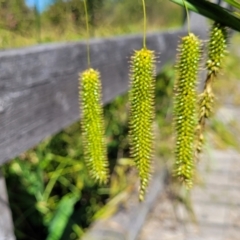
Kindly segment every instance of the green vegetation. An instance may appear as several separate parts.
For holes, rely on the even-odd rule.
[[[110,164],[110,184],[100,188],[89,177],[86,165],[83,159],[83,149],[80,122],[75,123],[54,136],[47,139],[34,148],[22,154],[12,161],[2,167],[7,183],[10,203],[13,214],[16,235],[18,240],[43,239],[54,240],[79,239],[94,219],[112,214],[117,208],[117,204],[124,200],[124,194],[132,189],[137,179],[137,175],[133,169],[133,162],[129,159],[128,118],[128,97],[126,94],[117,98],[112,102],[104,107],[104,119],[106,132],[108,157]],[[26,46],[33,44],[55,41],[69,41],[78,40],[86,37],[84,13],[81,1],[75,0],[67,1],[59,0],[43,14],[39,15],[33,10],[27,9],[22,0],[1,0],[0,5],[0,42],[2,48]],[[138,32],[142,32],[142,23],[139,23],[142,18],[142,8],[141,1],[118,0],[114,2],[110,0],[93,0],[89,6],[91,36],[99,37]],[[157,155],[172,168],[173,163],[172,158],[173,147],[172,126],[172,117],[173,111],[172,107],[173,85],[175,74],[172,66],[168,66],[156,78],[156,90],[155,94],[156,116],[154,126]],[[180,25],[181,11],[176,5],[162,0],[148,0],[147,4],[148,22],[148,30],[157,30],[174,26]],[[222,141],[218,145],[238,146],[234,137],[230,134],[233,127],[237,129],[236,125],[229,127],[213,118],[208,128],[209,133]],[[237,69],[237,63],[232,62],[225,67],[230,70]],[[225,95],[221,87],[216,84],[216,94]],[[232,84],[227,83],[224,92]],[[236,92],[236,102],[240,101]],[[229,71],[230,76],[234,71]]]
[[[176,66],[178,75],[175,84],[175,90],[176,92],[174,108],[174,117],[176,137],[175,150],[175,164],[174,175],[188,187],[186,188],[191,188],[193,184],[194,172],[195,172],[194,155],[194,145],[195,133],[197,125],[197,111],[196,106],[197,98],[196,87],[198,80],[198,74],[199,66],[201,55],[201,41],[193,34],[191,33],[183,38],[179,47],[179,53],[178,62]]]
[[[16,234],[18,239],[76,239],[81,236],[90,223],[99,216],[105,216],[115,212],[116,202],[123,200],[116,195],[123,191],[130,191],[135,184],[137,175],[131,171],[133,162],[129,160],[129,152],[127,106],[128,98],[127,94],[116,98],[112,103],[105,106],[104,111],[108,149],[108,158],[110,159],[111,171],[111,178],[110,185],[106,187],[99,187],[89,178],[87,169],[83,159],[83,150],[80,126],[78,122],[52,137],[46,140],[33,149],[28,151],[4,166],[2,169],[6,178],[8,189],[11,208],[13,212],[13,216]],[[158,76],[156,93],[157,119],[156,125],[157,129],[164,129],[158,137],[158,142],[157,147],[161,147],[161,155],[166,158],[170,155],[170,147],[168,143],[171,138],[171,116],[171,107],[171,101],[173,77],[173,71],[171,66]],[[102,208],[108,198],[115,199],[115,205],[110,202],[110,207]],[[61,231],[63,232],[60,238],[51,238],[52,234]]]
[[[90,176],[97,182],[101,184],[105,184],[108,182],[109,174],[106,145],[104,133],[103,113],[101,99],[101,86],[100,73],[92,68],[89,68],[82,73],[80,79],[80,99],[82,114],[82,131],[85,160],[87,165]]]
[[[183,6],[185,6],[190,10],[198,13],[210,19],[214,20],[214,21],[237,31],[240,32],[240,3],[239,3],[235,0],[222,0],[228,4],[228,7],[224,6],[224,7],[221,6],[217,3],[212,3],[211,1],[205,0],[171,0],[171,1]],[[229,7],[233,8],[231,9],[233,10],[229,11]]]
[[[35,11],[27,8],[24,3],[24,0],[2,0],[0,3],[0,47],[5,49],[8,48],[28,46],[39,43],[67,41],[75,41],[81,39],[86,38],[85,16],[84,12],[83,1],[75,0],[63,1],[65,0],[57,0],[55,4],[50,7],[47,11],[40,15]],[[90,18],[90,33],[92,37],[102,37],[133,33],[138,33],[142,32],[142,26],[141,22],[142,16],[142,8],[141,1],[118,0],[114,1],[110,0],[90,0],[88,5]],[[182,13],[180,8],[174,4],[163,0],[147,0],[148,27],[148,31],[164,29],[181,25]],[[169,12],[174,11],[174,15],[169,18]]]
[[[123,200],[125,195],[120,194],[130,191],[135,184],[137,176],[132,170],[132,162],[129,158],[128,125],[128,94],[116,98],[113,102],[104,107],[104,119],[106,130],[108,157],[110,164],[111,177],[109,185],[100,188],[89,177],[87,168],[83,159],[83,149],[80,122],[74,124],[66,129],[44,141],[34,148],[22,154],[12,161],[1,167],[6,179],[17,239],[36,239],[77,239],[82,236],[85,230],[91,222],[101,216],[112,214],[116,209],[118,202]],[[1,1],[0,15],[10,13],[17,25],[11,27],[5,17],[1,18],[0,40],[2,48],[7,48],[25,46],[41,42],[77,40],[86,37],[85,23],[83,10],[79,2],[72,0],[67,4],[63,1],[59,1],[39,17],[34,11],[25,8],[23,1],[16,1],[12,3]],[[142,12],[138,10],[142,8],[140,0],[136,7],[131,1],[124,0],[114,3],[106,0],[103,5],[100,0],[94,14],[90,10],[90,34],[99,37],[122,34],[141,32],[142,24],[138,22],[142,17]],[[147,10],[152,16],[148,19],[150,30],[157,30],[180,24],[181,10],[173,4],[167,4],[156,0],[154,8],[151,0],[147,5]],[[170,112],[168,110],[173,80],[172,69],[168,68],[161,76],[162,81],[158,81],[156,92],[158,127],[167,126],[165,119]],[[169,139],[172,125],[168,124],[169,127],[164,129],[158,139]],[[161,149],[161,156],[169,155],[169,145],[164,141],[165,146],[160,144],[161,140],[158,145]],[[169,21],[166,13],[171,9],[177,12],[176,18]],[[163,11],[160,18],[156,6]],[[108,205],[104,206],[108,200]]]
[[[155,75],[156,61],[155,52],[148,50],[145,46],[141,50],[135,51],[131,58],[131,78],[130,101],[130,108],[129,125],[130,129],[129,134],[131,149],[131,156],[135,163],[139,173],[140,183],[139,198],[142,202],[145,196],[146,190],[149,183],[151,172],[151,164],[153,156],[154,139],[153,122],[155,118]]]

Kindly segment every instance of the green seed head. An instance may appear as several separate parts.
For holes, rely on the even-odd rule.
[[[104,135],[103,110],[101,104],[101,89],[100,76],[99,72],[95,70],[90,68],[82,73],[80,78],[81,80],[80,94],[81,98],[82,118],[82,129],[84,148],[84,154],[87,167],[92,178],[100,183],[106,183],[108,179],[108,169],[107,154],[106,145]]]
[[[179,48],[179,56],[177,66],[178,78],[175,85],[176,93],[174,105],[175,125],[176,136],[175,157],[175,164],[174,175],[184,182],[188,188],[192,186],[193,173],[194,167],[193,163],[194,153],[194,148],[195,130],[197,126],[196,105],[197,98],[196,89],[197,77],[199,66],[200,55],[201,51],[200,52],[201,45],[199,40],[194,34],[190,34],[187,36],[182,38],[181,44]]]
[[[206,65],[208,72],[208,74],[212,74],[216,75],[218,73],[222,66],[224,57],[227,51],[227,36],[228,36],[226,27],[219,23],[214,23],[211,30],[210,35],[209,47],[208,52],[208,59]]]
[[[196,149],[195,149],[196,159],[197,161],[199,153],[203,150],[202,149],[204,142],[203,127],[204,126],[200,124],[197,126],[196,133],[197,138],[196,141]]]
[[[212,92],[213,91],[204,91],[199,97],[199,119],[204,118],[209,118],[209,117],[212,112],[213,104],[214,100],[214,96]]]
[[[145,193],[149,182],[151,170],[151,161],[153,153],[153,132],[154,108],[155,77],[155,59],[154,52],[144,48],[138,51],[135,51],[134,55],[131,58],[131,79],[130,102],[130,131],[129,133],[131,149],[131,155],[134,160],[139,173],[140,181],[140,191],[139,198],[141,202],[144,199]]]
[[[203,131],[204,133],[205,123],[206,119],[209,117],[213,110],[214,96],[212,89],[212,84],[217,75],[222,67],[224,58],[227,51],[227,31],[226,27],[219,23],[215,22],[211,28],[209,44],[208,49],[208,59],[206,65],[208,71],[207,76],[205,82],[204,90],[202,94],[200,94],[199,105],[199,113],[198,128],[196,132],[197,139],[196,146],[196,157],[198,157],[198,154],[202,151],[202,147],[204,142]]]
[[[213,110],[211,109],[213,108],[214,96],[211,90],[211,88],[206,88],[199,96],[198,106],[199,106],[198,126],[196,130],[196,157],[197,159],[199,154],[202,150],[202,149],[204,142],[204,138],[203,134],[205,125],[205,120],[210,117],[211,114]]]

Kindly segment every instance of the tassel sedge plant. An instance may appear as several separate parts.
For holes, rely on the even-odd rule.
[[[101,184],[107,182],[109,177],[109,165],[107,159],[107,153],[106,144],[104,136],[104,132],[103,111],[101,100],[101,88],[100,73],[90,67],[90,56],[89,41],[87,43],[88,64],[89,68],[82,73],[79,78],[80,84],[79,94],[81,98],[80,100],[81,104],[82,116],[82,130],[84,151],[84,155],[85,161],[89,171],[91,177],[97,182]],[[88,34],[89,36],[88,18],[86,0],[84,0],[84,4],[86,17],[86,25]]]
[[[143,201],[145,196],[147,187],[149,183],[151,172],[151,165],[153,153],[153,123],[155,114],[154,105],[155,81],[155,56],[154,51],[148,50],[146,46],[146,12],[145,1],[142,0],[144,20],[143,41],[143,48],[134,52],[133,56],[131,58],[130,76],[131,80],[130,99],[130,115],[129,124],[130,152],[137,168],[140,180],[139,200]]]
[[[206,78],[203,92],[199,95],[199,117],[197,131],[196,154],[197,159],[199,154],[202,150],[202,147],[204,139],[203,133],[204,131],[206,119],[208,119],[213,110],[214,94],[212,88],[213,81],[215,80],[223,65],[223,61],[227,51],[227,39],[228,35],[227,32],[227,28],[223,25],[219,23],[215,22],[212,26],[210,33],[210,38],[208,46],[208,55],[206,64],[207,74]]]
[[[131,81],[130,104],[130,129],[129,136],[130,134],[131,155],[134,160],[139,173],[140,181],[140,189],[139,198],[141,202],[144,198],[145,193],[149,182],[151,169],[151,161],[153,153],[153,139],[154,141],[153,132],[154,108],[155,77],[155,61],[154,52],[144,48],[140,50],[135,52],[131,59]]]
[[[188,35],[182,38],[181,43],[178,49],[179,53],[176,67],[177,69],[177,76],[178,78],[175,84],[175,88],[176,94],[174,104],[174,118],[176,136],[175,151],[175,157],[174,176],[184,183],[188,187],[186,188],[191,188],[193,183],[194,167],[195,169],[193,158],[194,160],[194,148],[195,132],[197,125],[197,117],[196,113],[197,101],[197,97],[196,88],[200,57],[201,57],[201,42],[194,34],[190,33]]]

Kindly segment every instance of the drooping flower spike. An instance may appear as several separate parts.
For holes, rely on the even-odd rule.
[[[212,85],[214,80],[215,80],[223,65],[224,58],[227,52],[227,42],[228,34],[227,29],[224,25],[215,22],[212,27],[210,33],[210,38],[208,46],[208,55],[206,63],[207,75],[205,82],[204,88],[203,92],[199,95],[199,117],[197,131],[196,157],[197,158],[202,149],[204,138],[203,134],[205,126],[206,119],[208,119],[213,110],[214,96],[212,89]]]
[[[131,59],[131,79],[130,102],[130,130],[129,135],[130,139],[131,155],[134,160],[139,173],[140,181],[140,188],[139,199],[141,202],[144,198],[147,186],[148,186],[151,172],[151,162],[153,154],[153,142],[154,138],[153,133],[153,122],[155,114],[154,105],[155,83],[155,57],[154,52],[149,50],[145,48],[140,49],[142,50],[135,51]]]
[[[82,73],[80,77],[80,90],[82,117],[82,128],[84,151],[85,161],[89,171],[91,177],[96,181],[102,184],[107,182],[109,175],[106,145],[104,136],[104,132],[103,111],[101,101],[101,87],[100,76],[99,72],[91,68],[89,68]]]
[[[174,104],[174,118],[176,138],[175,149],[175,157],[174,176],[184,182],[189,189],[192,185],[193,181],[194,167],[194,148],[195,132],[197,125],[197,117],[196,113],[197,101],[197,95],[196,90],[197,78],[199,67],[199,63],[201,55],[201,41],[193,34],[191,33],[187,36],[183,37],[180,45],[178,50],[179,52],[177,64],[176,66],[177,70],[177,79],[175,84],[175,88],[176,94]]]

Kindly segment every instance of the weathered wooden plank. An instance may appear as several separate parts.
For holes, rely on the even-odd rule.
[[[209,184],[209,177],[206,183],[206,188],[198,186],[198,188],[196,185],[191,194],[192,196],[192,204],[196,220],[198,224],[191,222],[189,214],[183,204],[174,205],[170,195],[166,194],[161,196],[142,229],[140,240],[152,240],[159,239],[163,240],[167,239],[190,240],[212,240],[230,240],[239,239],[240,230],[240,209],[238,197],[240,192],[236,185],[233,189],[227,188],[212,188]],[[236,161],[240,158],[240,154],[236,151],[232,150],[213,150],[211,153],[212,158],[230,163],[224,170],[224,172],[234,172],[235,168],[235,161],[229,159],[235,159]],[[204,154],[204,157],[200,163],[200,164],[207,165],[210,160],[210,156]],[[229,176],[225,174],[226,181],[231,182],[230,174]],[[213,166],[213,171],[208,172],[209,176],[215,173],[214,169],[217,166]],[[198,175],[206,174],[206,170],[202,169]],[[161,236],[157,238],[156,236]]]
[[[43,139],[67,126],[75,121],[79,118],[78,89],[78,73],[86,68],[86,46],[85,42],[72,42],[74,43],[51,44],[21,49],[5,51],[0,52],[0,117],[1,121],[0,128],[0,165],[37,144]],[[139,49],[142,45],[142,35],[131,35],[114,38],[102,39],[96,39],[91,41],[91,52],[92,66],[101,72],[103,85],[103,99],[104,103],[108,102],[118,95],[127,91],[129,85],[128,80],[128,61],[133,49]],[[173,59],[176,53],[176,46],[180,36],[187,32],[184,30],[176,30],[159,33],[153,33],[148,35],[147,40],[147,44],[149,48],[161,53],[160,58],[161,63],[157,63],[159,71],[163,65]],[[202,37],[203,32],[196,32]]]
[[[113,216],[107,219],[101,219],[95,222],[88,232],[81,240],[96,240],[94,239],[103,240],[136,240],[140,231],[143,226],[148,213],[154,205],[159,194],[163,191],[164,187],[164,180],[166,171],[158,169],[155,173],[150,184],[146,198],[144,202],[140,203],[139,204],[137,191],[133,191],[132,194],[126,193],[125,197],[119,205],[121,204],[125,207],[119,207],[120,211],[119,211]]]
[[[12,221],[11,212],[8,202],[8,197],[4,178],[0,172],[0,214],[1,214],[0,221],[0,239],[3,240],[14,240],[15,238],[13,230],[13,225]]]

